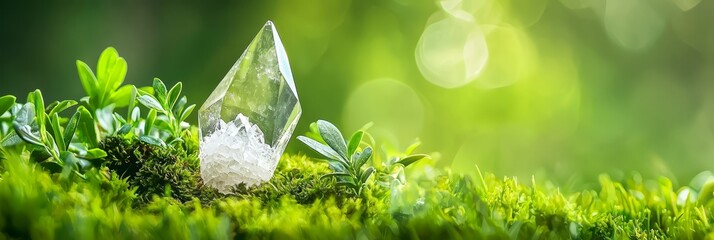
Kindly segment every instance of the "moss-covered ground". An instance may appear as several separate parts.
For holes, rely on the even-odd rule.
[[[434,168],[427,161],[409,169],[409,179],[406,184],[385,188],[371,181],[362,195],[356,198],[334,184],[334,179],[319,177],[330,171],[326,163],[301,154],[284,156],[272,180],[258,187],[237,186],[233,194],[223,195],[202,185],[198,171],[196,152],[194,139],[183,147],[158,147],[138,141],[109,137],[100,146],[107,152],[106,167],[85,172],[85,180],[63,179],[28,161],[25,156],[5,156],[0,183],[0,238],[15,239],[225,239],[229,238],[328,239],[376,238],[505,239],[697,239],[712,238],[712,185],[688,188],[689,195],[683,195],[668,179],[644,180],[634,177],[622,182],[614,182],[607,175],[600,176],[598,189],[566,193],[548,184],[540,184],[531,179],[524,183],[518,179],[478,173],[476,177],[462,176]]]

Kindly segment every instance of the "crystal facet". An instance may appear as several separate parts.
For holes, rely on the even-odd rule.
[[[301,114],[301,107],[286,54],[277,32],[272,22],[268,21],[198,111],[200,143],[200,172],[205,184],[225,193],[229,192],[233,186],[243,183],[250,186],[269,180],[273,175],[278,162],[291,136]]]

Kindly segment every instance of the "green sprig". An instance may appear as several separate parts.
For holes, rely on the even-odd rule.
[[[331,123],[323,120],[318,120],[316,124],[320,137],[324,140],[325,144],[321,143],[314,139],[304,136],[299,136],[298,139],[320,154],[325,157],[333,172],[324,175],[325,178],[329,177],[337,179],[337,186],[344,186],[351,190],[354,195],[360,196],[368,180],[375,170],[373,167],[365,167],[365,165],[372,156],[372,147],[367,147],[360,151],[358,149],[361,141],[363,133],[359,131],[353,135],[349,141],[349,144],[345,142],[340,131]]]

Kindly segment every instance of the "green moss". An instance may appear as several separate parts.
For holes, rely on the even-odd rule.
[[[129,140],[119,137],[107,137],[100,145],[107,153],[106,166],[120,177],[125,178],[129,185],[136,188],[137,199],[139,204],[146,204],[156,195],[162,196],[168,193],[171,197],[183,202],[190,201],[194,198],[201,198],[205,203],[220,195],[215,191],[204,187],[199,174],[199,163],[196,153],[189,154],[184,148],[176,147],[162,148],[135,140]]]
[[[332,197],[341,198],[345,193],[342,189],[336,187],[334,179],[322,178],[319,176],[329,172],[326,164],[321,164],[313,160],[303,156],[286,156],[280,163],[276,170],[275,174],[271,180],[261,185],[251,187],[247,187],[243,184],[239,185],[233,192],[237,196],[248,199],[254,198],[260,200],[262,203],[267,204],[286,196],[293,198],[298,204],[310,204],[320,199],[324,199]]]
[[[333,180],[319,178],[321,174],[329,171],[325,163],[300,155],[286,155],[279,164],[275,177],[265,184],[251,188],[239,187],[232,196],[212,195],[202,187],[196,168],[195,154],[182,149],[162,149],[125,139],[109,138],[102,145],[107,148],[109,169],[87,172],[87,180],[62,180],[21,158],[11,157],[3,161],[4,169],[0,185],[0,238],[80,239],[85,238],[150,238],[195,239],[260,238],[295,239],[313,238],[332,239],[354,238],[537,239],[704,239],[714,237],[711,218],[714,204],[711,199],[703,196],[701,201],[681,201],[672,183],[665,178],[652,181],[614,181],[604,174],[599,180],[600,188],[565,194],[555,187],[533,181],[525,185],[514,178],[498,178],[488,173],[481,179],[458,175],[424,166],[414,169],[407,184],[385,188],[370,180],[361,198],[346,197],[344,189],[335,188]],[[706,188],[690,190],[701,195],[713,194]],[[163,185],[171,186],[171,194],[166,196]]]

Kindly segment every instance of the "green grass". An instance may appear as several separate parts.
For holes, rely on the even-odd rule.
[[[712,191],[702,192],[690,201],[679,201],[671,182],[665,178],[646,182],[635,177],[617,183],[605,175],[599,177],[600,188],[572,193],[563,193],[549,184],[523,183],[513,178],[501,178],[485,173],[482,178],[463,176],[432,168],[427,161],[410,170],[410,178],[406,184],[387,189],[376,185],[376,181],[368,181],[362,196],[353,198],[348,189],[337,187],[334,179],[318,177],[330,171],[326,163],[301,155],[286,155],[279,164],[276,175],[270,182],[257,187],[239,187],[229,196],[204,191],[196,174],[179,170],[162,174],[125,176],[121,178],[112,167],[87,171],[83,182],[60,178],[60,173],[52,174],[22,157],[13,157],[3,160],[4,167],[0,187],[0,235],[4,238],[69,239],[120,238],[174,238],[179,239],[252,237],[281,238],[430,238],[559,239],[578,238],[582,239],[625,238],[650,239],[694,239],[711,238]],[[166,149],[148,145],[139,141],[110,141],[101,144],[109,155],[109,163],[120,160],[112,148],[120,148],[146,157],[145,162],[171,168],[178,167],[159,158],[169,156],[176,162],[186,162],[184,171],[193,169],[195,154],[182,149]],[[173,183],[157,176],[177,179],[183,174],[184,180]],[[161,189],[146,190],[147,185]]]

